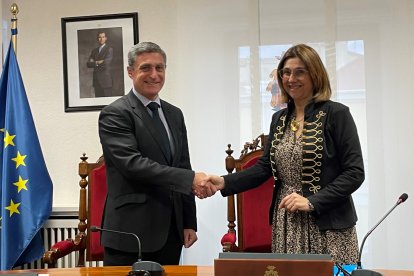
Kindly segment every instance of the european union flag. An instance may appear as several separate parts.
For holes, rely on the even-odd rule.
[[[0,243],[1,247],[0,254],[0,270],[8,270],[15,266],[34,261],[40,258],[44,252],[43,241],[39,231],[51,213],[52,203],[52,194],[53,186],[45,164],[25,90],[12,43],[10,43],[3,69],[0,85],[0,168],[1,186],[0,195],[0,223],[1,227]]]

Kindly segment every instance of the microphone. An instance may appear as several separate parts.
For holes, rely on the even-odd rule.
[[[150,261],[142,261],[142,257],[141,244],[139,237],[133,233],[114,230],[102,228],[95,226],[91,226],[90,229],[93,232],[109,232],[123,235],[127,235],[132,236],[137,240],[138,248],[138,257],[137,261],[132,266],[132,270],[127,274],[130,276],[164,276],[164,270],[162,266],[158,263]]]
[[[403,193],[398,199],[396,203],[381,219],[364,237],[360,248],[357,264],[357,269],[353,271],[351,275],[354,276],[382,276],[382,274],[381,273],[370,270],[362,269],[362,266],[361,259],[363,247],[367,238],[379,225],[398,205],[406,201],[408,197],[407,193]]]

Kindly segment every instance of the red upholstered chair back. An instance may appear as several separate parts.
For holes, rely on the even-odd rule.
[[[88,217],[87,221],[88,227],[86,260],[89,261],[99,261],[103,260],[103,247],[100,243],[100,232],[90,232],[89,230],[91,226],[101,226],[102,217],[103,213],[104,205],[107,193],[106,178],[106,168],[104,163],[98,167],[91,170],[88,183]]]
[[[268,216],[271,203],[274,183],[273,176],[263,184],[256,188],[236,195],[236,201],[234,196],[227,197],[228,201],[227,215],[228,217],[228,231],[223,237],[221,241],[224,252],[232,251],[245,252],[271,252],[271,229]],[[267,140],[267,136],[262,134],[251,142],[246,142],[239,158],[235,159],[232,155],[233,151],[230,144],[228,146],[226,161],[226,169],[229,173],[237,172],[248,168],[255,164],[263,154],[264,147]],[[236,224],[237,226],[237,236],[236,233]]]
[[[237,195],[237,213],[239,244],[238,242],[239,251],[248,252],[271,252],[271,242],[272,238],[271,233],[272,232],[268,217],[270,205],[271,204],[274,182],[273,177],[270,177],[265,183],[258,187],[248,191],[241,193]],[[248,168],[255,164],[260,156],[256,156],[250,159],[249,160],[246,156],[247,162],[241,166],[241,170]]]
[[[100,227],[104,204],[107,195],[105,163],[102,156],[96,163],[88,163],[86,155],[84,153],[78,166],[78,173],[81,179],[79,182],[80,189],[79,193],[78,232],[76,236],[56,243],[49,250],[44,253],[43,262],[48,265],[48,268],[58,267],[67,267],[62,260],[65,256],[76,252],[77,259],[76,266],[81,267],[85,266],[85,261],[90,262],[90,266],[101,265],[97,261],[103,261],[103,248],[100,244],[100,233],[93,233],[89,230],[92,225]],[[96,262],[95,265],[91,262]]]

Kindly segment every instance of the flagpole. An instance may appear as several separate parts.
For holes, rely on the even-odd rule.
[[[19,9],[16,3],[13,3],[11,6],[10,10],[12,14],[12,20],[11,18],[12,23],[11,30],[11,35],[13,46],[14,51],[17,56],[17,15],[19,11]]]

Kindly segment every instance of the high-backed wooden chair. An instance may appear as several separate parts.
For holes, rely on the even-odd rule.
[[[228,232],[222,237],[221,242],[224,252],[271,252],[271,229],[268,216],[271,203],[274,184],[273,177],[270,177],[264,184],[254,189],[239,194],[227,197],[228,203],[227,210],[228,228]],[[262,155],[267,139],[267,135],[262,134],[251,142],[246,142],[242,150],[239,158],[235,159],[232,155],[233,151],[230,143],[226,151],[227,155],[225,162],[226,164],[226,169],[229,174],[243,170],[255,164]],[[236,223],[237,225],[237,235],[236,232]]]
[[[85,260],[89,262],[99,261],[103,261],[103,248],[100,244],[100,233],[93,233],[89,231],[90,226],[94,225],[100,227],[104,204],[107,193],[106,180],[106,173],[104,160],[102,156],[96,163],[88,163],[86,154],[83,155],[79,164],[79,175],[81,179],[79,183],[80,187],[79,208],[79,215],[78,232],[75,238],[61,241],[53,245],[50,250],[45,252],[43,259],[44,263],[48,264],[49,269],[57,266],[57,260],[73,252],[77,251],[78,259],[75,266],[81,267],[85,266]]]

